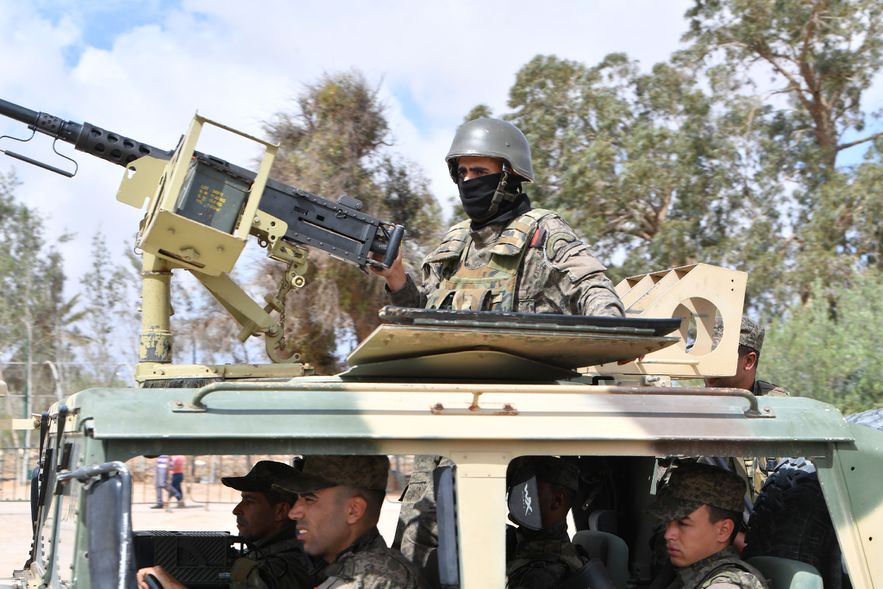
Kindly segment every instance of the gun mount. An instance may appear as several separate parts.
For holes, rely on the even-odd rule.
[[[146,212],[140,226],[137,245],[143,252],[142,332],[137,380],[160,378],[230,376],[230,368],[171,366],[170,291],[171,269],[180,268],[190,271],[241,325],[240,341],[254,335],[264,335],[268,355],[274,363],[296,362],[299,357],[286,341],[281,318],[287,291],[303,286],[307,248],[317,249],[364,269],[368,266],[388,267],[395,260],[405,229],[400,225],[386,223],[363,212],[360,200],[344,195],[336,203],[268,177],[277,146],[197,115],[174,151],[166,151],[87,123],[68,121],[0,99],[0,114],[27,124],[34,137],[37,131],[73,145],[78,150],[127,168],[117,196],[123,202],[141,209],[147,201]],[[270,258],[287,264],[278,292],[262,306],[252,300],[228,275],[235,265],[249,236],[254,236]],[[201,132],[207,124],[262,146],[263,152],[257,173],[195,149]],[[8,156],[69,177],[76,174],[9,150],[0,150]],[[295,364],[287,371],[272,371],[288,375],[303,374],[303,365]],[[241,375],[252,376],[261,370],[252,366]]]

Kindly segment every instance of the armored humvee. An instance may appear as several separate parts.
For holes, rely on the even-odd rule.
[[[26,569],[15,573],[19,586],[80,587],[131,586],[132,550],[126,460],[142,455],[177,454],[442,454],[457,464],[453,474],[453,533],[442,537],[439,549],[453,555],[455,566],[443,576],[445,586],[505,587],[506,467],[514,457],[525,455],[572,456],[602,462],[615,492],[615,502],[599,505],[617,520],[614,529],[628,551],[607,563],[619,587],[646,587],[652,576],[651,524],[644,510],[653,497],[659,458],[703,456],[736,457],[801,456],[813,462],[839,549],[826,556],[841,582],[857,588],[882,587],[883,569],[878,544],[883,536],[883,488],[877,483],[883,463],[883,432],[850,423],[832,406],[801,397],[756,397],[744,390],[676,386],[643,373],[656,362],[680,376],[701,371],[710,352],[691,364],[679,330],[681,319],[553,324],[536,317],[467,315],[391,310],[389,321],[349,357],[354,368],[340,375],[218,382],[199,388],[89,389],[52,408],[42,427],[42,470],[33,496],[34,540]],[[671,347],[682,363],[660,358]],[[596,367],[588,372],[574,369],[588,360]],[[678,269],[685,276],[710,268]],[[616,364],[643,354],[642,361]],[[823,571],[807,571],[821,582]],[[703,343],[699,334],[692,348]]]
[[[714,389],[690,384],[704,377],[733,374],[746,275],[701,264],[628,278],[616,287],[629,313],[622,319],[385,309],[381,326],[348,357],[350,369],[338,375],[316,376],[286,345],[278,318],[286,292],[302,283],[303,246],[319,247],[347,261],[364,265],[393,258],[402,233],[362,214],[353,199],[334,204],[268,180],[272,145],[256,177],[193,150],[200,127],[208,121],[199,117],[173,154],[85,125],[79,126],[0,101],[4,113],[95,153],[128,167],[118,198],[132,204],[149,203],[139,244],[145,253],[141,357],[136,377],[150,388],[90,389],[76,393],[35,420],[42,452],[31,495],[33,541],[9,587],[132,587],[136,559],[131,516],[131,482],[126,460],[163,454],[216,455],[382,454],[399,456],[444,455],[456,465],[439,501],[439,584],[445,587],[505,587],[506,469],[512,458],[528,455],[573,456],[597,475],[596,492],[575,507],[576,543],[590,535],[608,542],[604,563],[616,588],[649,586],[654,574],[653,523],[647,515],[663,460],[707,456],[766,462],[768,457],[795,457],[812,464],[835,541],[811,565],[782,554],[768,554],[765,569],[781,588],[792,582],[828,587],[883,588],[883,484],[883,433],[848,421],[832,406],[801,397],[758,397],[742,389]],[[243,326],[243,337],[263,333],[273,366],[175,366],[170,364],[169,283],[172,268],[192,271]],[[256,235],[273,257],[289,264],[281,289],[263,308],[246,297],[227,276],[247,235]],[[224,586],[223,570],[211,578],[189,578],[190,586]],[[725,327],[719,342],[711,336],[717,320]],[[300,217],[284,216],[292,208]]]

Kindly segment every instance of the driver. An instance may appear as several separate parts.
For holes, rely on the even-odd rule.
[[[296,523],[287,517],[298,496],[273,488],[274,483],[291,477],[295,469],[283,463],[265,460],[257,462],[247,475],[239,477],[222,477],[222,485],[241,491],[241,500],[233,510],[236,520],[239,535],[248,546],[248,551],[232,565],[230,588],[235,589],[312,589],[323,579],[314,575],[322,563],[315,561],[304,552],[302,544],[296,537]],[[150,589],[146,578],[149,574],[154,576],[164,589],[181,589],[186,587],[160,566],[141,568],[137,573],[138,589]]]

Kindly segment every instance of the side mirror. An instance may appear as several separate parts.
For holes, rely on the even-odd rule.
[[[85,505],[85,518],[88,536],[88,556],[91,587],[95,589],[129,589],[135,586],[135,573],[132,549],[131,514],[131,475],[123,462],[111,462],[105,464],[82,467],[74,471],[60,474],[58,478],[62,484],[73,478],[87,485]]]

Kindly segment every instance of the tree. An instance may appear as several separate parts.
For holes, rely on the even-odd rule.
[[[514,111],[506,117],[521,128],[531,142],[537,183],[528,189],[537,206],[559,209],[605,260],[624,259],[619,275],[704,261],[723,263],[745,227],[733,221],[751,204],[745,199],[741,152],[726,128],[727,120],[716,116],[711,99],[698,86],[690,72],[673,64],[656,64],[649,73],[641,73],[637,63],[622,54],[612,54],[593,67],[551,56],[537,56],[521,69],[510,92],[509,105]]]
[[[258,348],[256,340],[239,341],[237,336],[241,328],[227,311],[210,294],[196,279],[183,270],[176,270],[171,285],[171,298],[173,302],[174,313],[171,319],[171,329],[173,336],[173,361],[177,363],[201,364],[252,363],[252,348]],[[244,272],[234,269],[233,276],[237,283],[249,285],[253,283],[254,276],[243,277]]]
[[[98,231],[92,238],[90,269],[80,280],[85,300],[82,335],[87,340],[79,353],[86,363],[84,377],[94,386],[125,386],[127,382],[121,369],[131,364],[132,353],[119,354],[120,342],[132,342],[135,331],[134,282],[132,274],[123,266],[115,262],[102,233]]]
[[[855,247],[854,237],[866,233],[862,218],[853,213],[851,202],[855,194],[843,199],[836,190],[853,185],[864,185],[868,174],[877,174],[865,168],[859,175],[837,166],[837,156],[846,150],[881,138],[883,132],[868,130],[869,114],[862,111],[862,96],[883,67],[883,4],[876,0],[783,0],[775,3],[764,0],[697,0],[686,15],[691,26],[684,39],[692,44],[675,59],[692,67],[704,68],[719,98],[749,136],[759,155],[755,179],[777,190],[778,210],[791,219],[783,234],[794,236],[784,241],[788,283],[799,298],[808,300],[813,283],[844,284],[868,262],[861,247]],[[790,298],[784,291],[779,298],[787,305]]]
[[[11,392],[7,398],[6,413],[21,416],[44,409],[57,398],[58,383],[51,369],[67,344],[59,338],[59,320],[72,317],[75,302],[63,300],[64,273],[62,256],[56,247],[70,238],[65,234],[49,240],[44,236],[42,216],[16,200],[16,192],[20,185],[14,174],[0,174],[0,323],[4,327],[0,332],[0,359],[8,365],[2,372]],[[21,400],[13,405],[12,399]]]
[[[332,199],[344,194],[360,198],[369,214],[407,227],[406,259],[418,259],[428,243],[435,241],[439,227],[439,207],[428,191],[428,183],[416,166],[390,152],[389,127],[376,94],[360,74],[351,72],[325,76],[315,84],[307,86],[297,99],[294,113],[280,113],[266,126],[270,136],[281,144],[274,166],[274,177]],[[306,286],[291,295],[286,309],[287,335],[302,352],[303,358],[324,373],[340,369],[338,354],[354,340],[365,338],[378,323],[376,313],[386,302],[381,280],[362,275],[357,268],[339,263],[318,252],[310,252]],[[276,265],[265,269],[262,280],[265,288],[274,290],[281,269]]]
[[[770,327],[759,367],[762,377],[783,386],[793,394],[813,398],[833,404],[847,414],[883,406],[883,365],[878,361],[879,350],[883,348],[883,299],[879,296],[883,285],[883,275],[875,270],[853,276],[849,283],[833,291],[826,285],[816,282],[806,303],[798,306],[783,318],[773,322]]]

